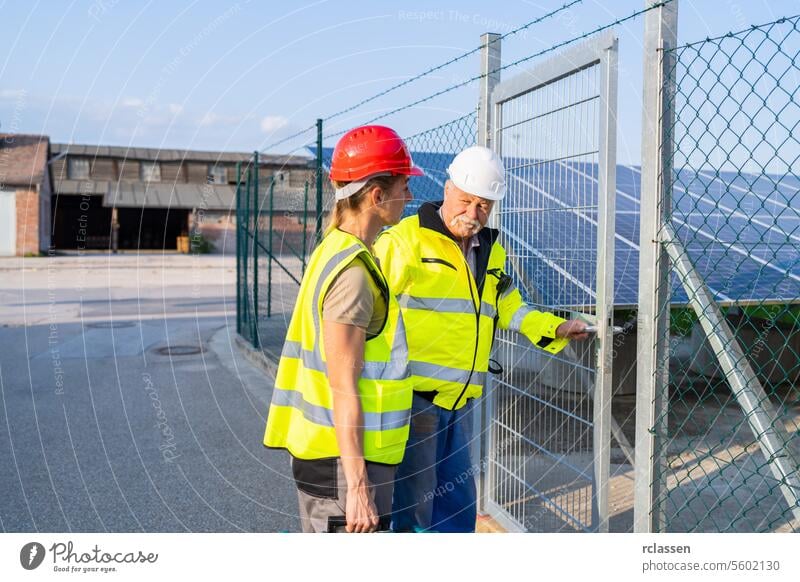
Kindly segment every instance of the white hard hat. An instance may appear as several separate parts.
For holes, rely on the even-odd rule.
[[[467,193],[487,199],[497,201],[502,200],[505,194],[506,186],[504,175],[505,171],[503,164],[499,156],[490,149],[482,146],[472,146],[459,153],[453,160],[447,170],[448,176],[455,186]]]

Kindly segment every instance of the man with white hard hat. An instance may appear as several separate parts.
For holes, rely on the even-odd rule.
[[[572,339],[587,339],[583,321],[567,320],[526,306],[505,269],[506,252],[497,241],[498,230],[485,227],[495,202],[503,199],[506,188],[504,167],[499,157],[487,147],[473,146],[459,153],[449,166],[443,202],[423,204],[416,215],[407,218],[383,233],[373,246],[392,293],[397,296],[407,332],[410,372],[413,376],[414,392],[410,434],[405,455],[396,475],[392,521],[394,531],[473,532],[476,525],[476,486],[468,448],[471,437],[471,409],[475,400],[481,396],[486,375],[490,371],[489,358],[496,327],[515,330],[525,335],[536,347],[557,354]]]

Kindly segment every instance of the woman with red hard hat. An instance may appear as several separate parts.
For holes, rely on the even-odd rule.
[[[329,176],[335,188],[335,203],[324,237],[313,253],[306,268],[280,360],[263,445],[288,450],[298,493],[302,529],[306,532],[327,531],[337,516],[345,516],[347,532],[372,532],[390,515],[395,468],[403,457],[408,436],[412,391],[407,368],[408,350],[401,312],[372,254],[372,243],[383,227],[397,223],[410,196],[408,178],[424,174],[414,163],[404,142],[391,128],[373,125],[356,128],[344,134],[334,149]]]

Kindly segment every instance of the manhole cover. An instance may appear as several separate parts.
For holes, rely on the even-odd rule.
[[[108,329],[127,328],[136,326],[136,322],[130,321],[106,321],[104,322],[99,322],[87,324],[87,327],[93,328]]]
[[[175,356],[184,356],[200,354],[202,350],[199,346],[187,345],[174,345],[172,346],[167,346],[155,349],[154,351],[160,355]]]

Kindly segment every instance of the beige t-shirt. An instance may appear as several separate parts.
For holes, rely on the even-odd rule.
[[[322,320],[357,326],[366,330],[366,335],[369,340],[374,337],[381,331],[387,312],[387,305],[384,297],[361,258],[357,258],[338,275],[331,284],[323,300]]]

